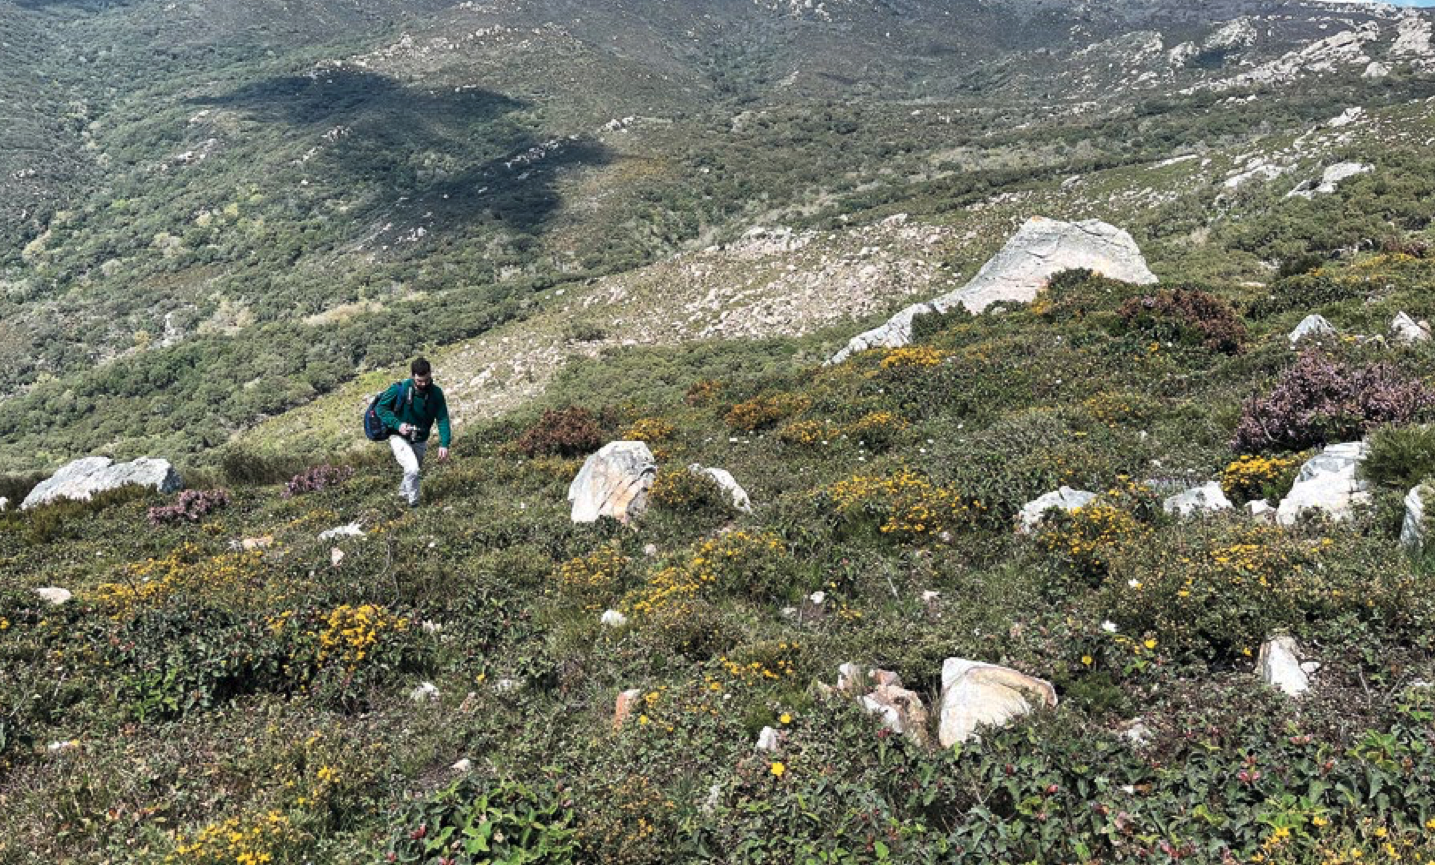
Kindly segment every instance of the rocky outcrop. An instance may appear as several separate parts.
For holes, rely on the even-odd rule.
[[[941,313],[961,307],[975,315],[998,301],[1031,302],[1053,274],[1069,269],[1086,268],[1114,279],[1140,284],[1157,283],[1132,237],[1123,230],[1097,220],[1070,223],[1035,216],[1026,222],[997,255],[990,259],[964,287],[933,300],[906,307],[885,324],[851,339],[847,347],[832,357],[828,363],[840,363],[854,352],[883,347],[900,347],[911,342],[913,320],[918,314]]]
[[[694,462],[687,468],[691,473],[711,478],[715,482],[727,493],[734,508],[743,513],[749,514],[753,512],[750,499],[747,493],[736,481],[732,474],[724,469],[711,467],[706,468]]]
[[[943,665],[941,702],[939,726],[939,743],[944,748],[969,740],[980,726],[1002,726],[1042,706],[1053,707],[1057,706],[1057,696],[1051,683],[1024,674],[1009,668],[963,659],[947,658]]]
[[[69,590],[58,587],[42,587],[34,590],[35,594],[47,603],[53,606],[60,606],[70,601],[73,596]]]
[[[625,524],[644,513],[647,506],[647,495],[657,471],[655,460],[647,445],[640,441],[615,441],[606,445],[596,453],[589,456],[568,489],[568,500],[572,503],[571,520],[576,523],[592,523],[605,515]]]
[[[1338,335],[1337,330],[1322,316],[1318,314],[1312,314],[1303,319],[1287,337],[1293,350],[1301,340],[1313,337],[1333,337]]]
[[[1313,198],[1314,196],[1334,193],[1341,182],[1352,177],[1373,171],[1373,166],[1352,162],[1344,162],[1327,167],[1319,180],[1307,180],[1288,193],[1287,197]]]
[[[1201,486],[1166,498],[1163,503],[1163,510],[1167,513],[1183,516],[1189,516],[1194,514],[1214,512],[1234,507],[1217,482],[1212,481]]]
[[[1034,500],[1029,502],[1022,508],[1017,517],[1017,531],[1022,534],[1031,534],[1041,523],[1046,512],[1051,509],[1056,508],[1069,512],[1085,506],[1097,497],[1096,493],[1072,489],[1063,485],[1056,491],[1045,494]]]
[[[34,488],[20,505],[22,510],[59,500],[88,500],[96,493],[131,485],[151,488],[161,493],[170,493],[184,488],[179,474],[166,459],[142,458],[131,462],[117,463],[106,457],[88,457],[71,462]]]
[[[612,723],[615,729],[621,727],[643,696],[642,690],[634,688],[621,691],[616,700]]]
[[[321,532],[318,537],[321,541],[326,540],[330,540],[343,537],[364,537],[365,533],[362,530],[360,522],[356,521],[351,523],[335,527]]]
[[[1292,697],[1300,696],[1310,688],[1308,675],[1318,664],[1301,664],[1298,644],[1292,636],[1281,636],[1266,641],[1260,648],[1257,664],[1261,678],[1266,684],[1277,688]]]
[[[1350,442],[1329,446],[1303,465],[1290,491],[1277,507],[1277,523],[1286,526],[1293,525],[1306,511],[1321,511],[1335,521],[1348,518],[1353,505],[1368,500],[1367,484],[1357,477],[1358,466],[1368,453],[1368,445],[1363,442]]]

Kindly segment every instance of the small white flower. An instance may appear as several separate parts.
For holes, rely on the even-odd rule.
[[[1133,589],[1141,589],[1142,583],[1138,580],[1134,578],[1128,580],[1128,586]]]
[[[1117,633],[1117,625],[1113,622],[1109,620],[1106,620],[1101,623],[1102,630],[1108,633]]]

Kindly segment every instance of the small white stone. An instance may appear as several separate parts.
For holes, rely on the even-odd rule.
[[[429,620],[426,620],[421,623],[421,627],[424,632],[428,634],[436,634],[442,632],[443,628],[443,625]]]
[[[410,691],[409,696],[412,701],[417,702],[430,702],[437,701],[440,696],[440,691],[433,683],[425,681]]]
[[[363,533],[359,520],[351,523],[335,527],[320,533],[319,540],[330,540],[342,537],[365,537],[364,531]]]
[[[70,601],[72,597],[72,593],[68,590],[58,587],[46,587],[33,590],[41,599],[54,606],[58,606]]]
[[[1113,622],[1109,620],[1106,620],[1101,623],[1102,630],[1108,633],[1116,633],[1119,627]]]
[[[942,592],[935,590],[927,590],[922,592],[921,597],[922,601],[928,604],[934,604],[939,598]]]
[[[457,772],[464,773],[468,772],[472,766],[472,761],[468,758],[463,758],[452,764],[451,769]]]
[[[766,726],[762,728],[755,744],[754,749],[758,751],[763,751],[776,754],[779,749],[778,733],[773,727]]]
[[[345,556],[345,554],[339,547],[333,547],[331,550],[331,565],[338,568]]]
[[[649,543],[644,546],[643,551],[646,557],[655,557],[658,553],[658,548],[656,544],[652,543]]]
[[[603,613],[600,619],[600,623],[606,627],[617,628],[621,628],[627,624],[627,620],[626,616],[617,610],[609,609]]]
[[[1310,688],[1307,674],[1299,661],[1299,648],[1294,638],[1286,635],[1266,641],[1260,648],[1257,664],[1259,674],[1265,683],[1279,689],[1293,698],[1299,696]]]
[[[810,602],[816,605],[821,605],[825,603],[826,595],[824,591],[814,591],[809,597]]]
[[[501,694],[513,692],[521,688],[522,684],[520,681],[508,678],[501,678],[494,682],[494,691]]]

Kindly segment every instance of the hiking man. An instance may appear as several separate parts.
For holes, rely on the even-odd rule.
[[[399,489],[411,508],[418,507],[420,490],[420,470],[428,445],[428,440],[432,426],[437,421],[439,432],[438,460],[447,460],[451,434],[449,416],[443,391],[433,382],[430,362],[421,356],[411,363],[411,379],[391,385],[376,401],[374,409],[378,417],[393,434],[387,438],[404,475]]]

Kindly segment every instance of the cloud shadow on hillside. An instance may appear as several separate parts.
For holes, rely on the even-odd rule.
[[[263,80],[220,96],[191,99],[191,104],[235,110],[255,121],[282,128],[281,137],[286,144],[297,136],[314,141],[312,171],[323,173],[342,195],[376,192],[395,223],[438,231],[479,220],[527,234],[539,234],[562,203],[555,182],[562,170],[606,164],[611,156],[600,143],[583,140],[547,138],[537,134],[522,115],[530,104],[492,91],[474,88],[427,89],[411,87],[391,77],[365,70],[341,68]]]

